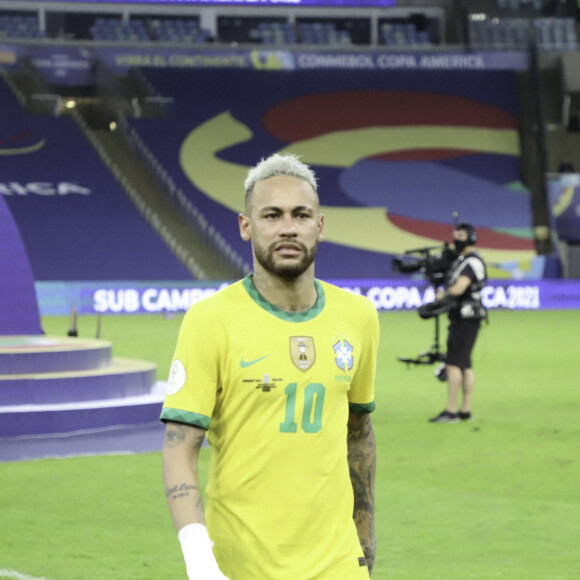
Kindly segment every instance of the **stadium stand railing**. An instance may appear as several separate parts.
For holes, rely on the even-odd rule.
[[[203,279],[207,277],[205,272],[191,253],[176,240],[172,232],[161,220],[145,201],[138,191],[127,178],[118,163],[112,159],[80,113],[76,109],[71,111],[71,115],[81,129],[84,135],[94,148],[104,163],[122,186],[140,213],[170,248],[172,251],[196,278]]]
[[[251,266],[236,252],[219,231],[214,228],[199,209],[184,193],[176,184],[163,165],[145,143],[135,128],[130,125],[125,115],[119,115],[119,126],[124,135],[127,142],[133,150],[143,161],[166,194],[177,206],[183,213],[196,232],[200,234],[205,241],[207,250],[217,254],[216,259],[224,261],[230,267],[245,274],[251,271]],[[146,89],[151,98],[162,98],[155,87],[143,73],[140,69],[135,69],[131,72],[136,76]]]
[[[251,267],[244,260],[231,246],[222,235],[209,221],[176,184],[172,178],[157,158],[144,142],[135,128],[130,125],[125,117],[121,116],[119,120],[119,126],[125,136],[126,141],[136,154],[140,156],[167,195],[180,209],[193,227],[206,240],[206,250],[216,252],[218,259],[225,260],[229,266],[245,274],[251,271]]]
[[[10,89],[12,93],[16,98],[20,105],[24,108],[27,103],[27,99],[26,95],[25,95],[14,81],[11,75],[0,69],[0,77],[6,84]]]

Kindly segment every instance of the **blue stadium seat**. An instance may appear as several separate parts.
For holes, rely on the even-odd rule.
[[[37,16],[3,15],[0,19],[0,37],[5,38],[41,38],[45,36],[45,32],[40,28]]]
[[[510,50],[527,50],[530,41],[535,39],[540,50],[546,51],[555,50],[578,50],[578,41],[575,21],[571,18],[542,17],[531,19],[527,18],[470,18],[469,25],[469,36],[472,47],[483,49]]]
[[[198,43],[207,43],[212,35],[206,30],[201,28],[198,20],[193,18],[185,19],[180,18],[178,19],[154,19],[149,22],[153,35],[159,42],[186,43],[191,44]]]
[[[350,34],[347,30],[339,30],[333,22],[303,22],[298,24],[298,36],[303,44],[328,45],[348,45],[352,44],[352,40]]]
[[[96,40],[113,41],[149,42],[151,39],[146,25],[142,20],[138,19],[126,21],[122,21],[119,19],[98,17],[90,29],[91,37]]]

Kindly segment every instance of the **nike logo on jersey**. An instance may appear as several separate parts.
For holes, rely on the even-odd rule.
[[[247,361],[246,362],[242,356],[240,363],[241,368],[246,368],[251,366],[263,360],[269,356],[271,355],[266,355],[259,358],[253,360]]]

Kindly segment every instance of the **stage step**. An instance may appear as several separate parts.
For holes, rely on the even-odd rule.
[[[39,335],[24,335],[22,336],[0,336],[0,375],[40,373],[50,373],[104,368],[110,364],[112,356],[112,344],[108,341],[96,339],[83,339],[72,337],[55,337]]]
[[[121,426],[135,426],[154,422],[159,419],[163,398],[163,386],[156,383],[156,365],[151,362],[112,357],[112,345],[109,341],[38,335],[24,336],[0,336],[0,438],[33,435],[62,434],[83,430],[105,429]]]
[[[165,383],[158,382],[154,385],[150,393],[140,396],[62,404],[0,406],[0,438],[5,437],[51,434],[60,434],[121,426],[137,426],[158,421],[165,392]]]
[[[0,375],[0,405],[43,404],[53,404],[128,397],[148,394],[156,378],[156,365],[150,362],[115,358],[108,367],[94,370],[59,373],[46,373],[19,375]]]

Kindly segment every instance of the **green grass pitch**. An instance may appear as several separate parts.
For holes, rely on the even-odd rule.
[[[488,580],[498,578],[514,580],[577,580],[580,576],[580,423],[579,419],[580,311],[516,312],[492,312],[489,326],[484,326],[475,348],[474,363],[477,378],[473,422],[447,425],[429,424],[426,419],[444,409],[445,385],[434,378],[430,366],[408,368],[395,357],[415,355],[431,346],[434,326],[411,312],[381,313],[381,341],[377,380],[377,409],[373,415],[378,449],[376,512],[378,555],[373,580]],[[27,576],[56,580],[158,580],[185,578],[185,569],[163,496],[160,453],[129,456],[87,457],[0,464],[0,578],[10,569]],[[160,379],[166,378],[181,315],[170,319],[159,316],[103,318],[101,337],[112,341],[115,355],[157,361]],[[47,334],[66,335],[68,319],[53,318],[42,321]],[[79,336],[95,337],[96,319],[80,317]],[[446,322],[442,318],[441,336],[446,337]],[[208,459],[204,450],[203,478]]]

